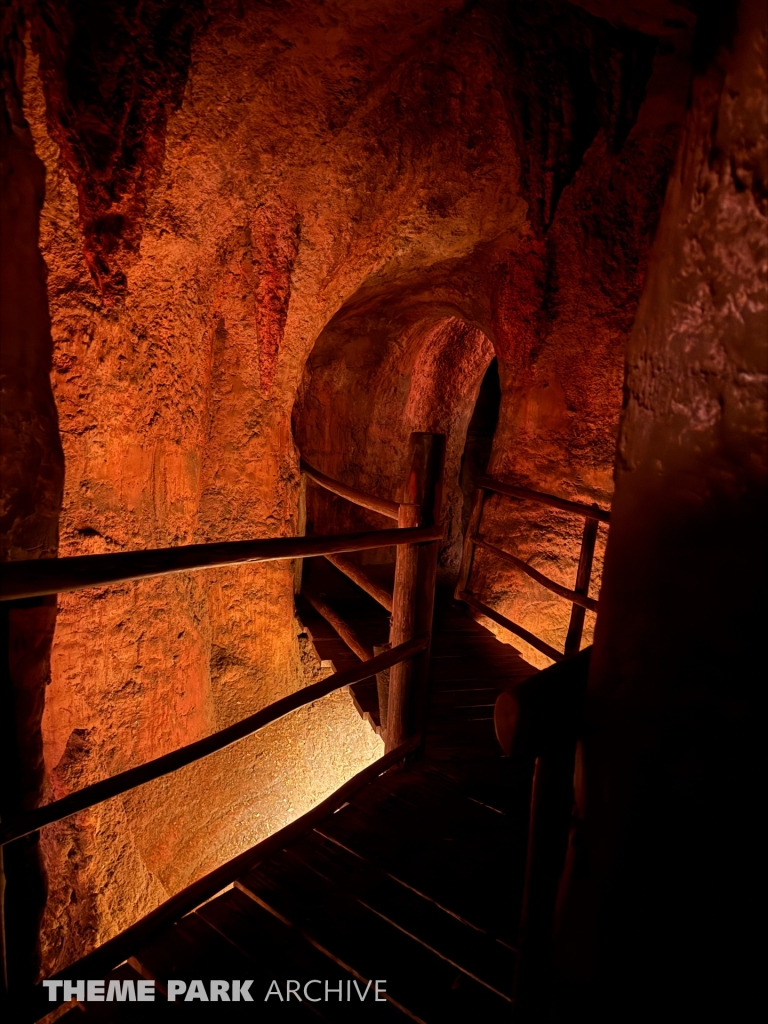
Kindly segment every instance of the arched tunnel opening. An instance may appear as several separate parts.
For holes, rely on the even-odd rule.
[[[1,955],[4,1004],[13,1020],[236,1020],[258,1007],[265,1021],[313,1014],[325,1020],[530,1021],[745,1020],[752,980],[754,787],[760,760],[757,651],[765,602],[766,379],[765,8],[756,0],[714,5],[695,0],[249,0],[9,1],[2,12],[0,399]]]

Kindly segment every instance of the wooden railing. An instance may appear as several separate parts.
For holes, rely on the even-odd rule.
[[[394,583],[392,592],[371,577],[362,566],[336,553],[325,552],[326,559],[390,613],[389,647],[394,650],[418,636],[431,636],[439,539],[420,544],[397,547]],[[309,481],[353,503],[398,521],[398,534],[439,524],[442,498],[442,480],[445,456],[445,440],[442,434],[415,433],[410,436],[409,459],[410,469],[402,501],[396,502],[373,497],[325,476],[303,460],[300,467]],[[395,749],[410,735],[421,730],[426,701],[429,650],[428,646],[408,661],[400,660],[390,670],[385,704],[380,700],[381,722],[387,751]],[[319,614],[323,616],[367,667],[364,679],[378,672],[374,652],[347,622],[318,595],[306,591],[305,596]]]
[[[44,806],[22,812],[0,823],[0,848],[57,821],[182,768],[251,735],[280,718],[331,693],[377,673],[391,670],[386,755],[337,791],[342,795],[405,757],[418,747],[424,704],[431,635],[437,553],[442,530],[439,524],[444,456],[444,436],[414,433],[411,437],[411,466],[402,503],[364,494],[301,464],[306,476],[327,489],[369,509],[398,520],[398,528],[333,536],[267,539],[191,545],[163,549],[4,563],[0,583],[0,601],[9,602],[180,572],[250,562],[325,556],[376,597],[376,585],[365,585],[366,573],[341,554],[395,545],[397,552],[395,584],[391,599],[382,591],[376,599],[390,603],[392,614],[391,648],[351,669],[339,672],[289,695],[233,725],[162,756],[79,790]],[[163,924],[181,916],[231,882],[271,839],[267,840],[187,888],[88,958],[104,970],[115,965],[127,956],[128,942],[138,942]],[[328,814],[333,796],[301,819],[305,828],[318,813]],[[6,944],[3,940],[3,974],[7,991]],[[0,873],[0,892],[5,893],[5,877]],[[7,714],[11,695],[3,694]]]
[[[531,783],[531,791],[526,866],[517,940],[512,1023],[523,1024],[551,1019],[553,996],[556,990],[554,966],[554,940],[563,872],[574,869],[574,857],[583,855],[583,772],[575,772],[577,744],[583,733],[585,696],[592,648],[588,648],[536,674],[502,695],[507,702],[506,716],[512,730],[507,735],[506,753],[513,759],[519,774],[527,773]]]
[[[577,654],[580,649],[586,610],[597,612],[598,603],[588,595],[598,528],[600,523],[609,524],[610,513],[597,507],[571,501],[551,495],[508,484],[489,477],[480,477],[475,493],[463,549],[462,558],[455,594],[456,598],[516,635],[555,662]],[[493,492],[504,496],[541,504],[579,516],[585,520],[575,585],[572,590],[550,579],[516,556],[485,540],[480,534],[481,521],[486,492]],[[550,591],[571,602],[572,609],[563,652],[559,651],[537,636],[484,603],[468,589],[476,546],[482,548],[509,565],[521,571]]]

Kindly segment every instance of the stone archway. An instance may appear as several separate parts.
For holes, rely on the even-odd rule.
[[[337,317],[318,340],[310,358],[302,392],[294,412],[294,433],[303,456],[323,471],[370,492],[397,498],[406,473],[407,436],[413,431],[444,432],[447,442],[443,518],[445,537],[440,556],[439,573],[446,583],[457,573],[461,550],[464,498],[459,481],[467,430],[486,370],[494,357],[493,344],[481,328],[458,315],[431,309],[404,330],[382,311],[376,326],[368,319]],[[322,525],[322,532],[369,528],[382,524],[375,515],[311,490],[308,501],[308,519]],[[377,552],[360,554],[370,560],[385,557]]]

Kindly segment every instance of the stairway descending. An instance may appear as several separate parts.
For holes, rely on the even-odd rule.
[[[429,726],[424,756],[406,769],[385,773],[302,837],[244,875],[236,883],[137,950],[110,978],[184,981],[222,979],[251,979],[252,1003],[168,1002],[159,988],[156,1003],[86,1003],[64,1014],[68,1022],[231,1021],[329,1021],[350,1022],[416,1020],[431,1024],[453,1021],[503,1022],[510,1018],[515,943],[522,881],[528,794],[515,784],[512,765],[500,756],[493,734],[493,704],[501,689],[530,676],[535,670],[472,619],[446,595],[439,595],[434,632]],[[357,660],[322,621],[302,604],[302,618],[320,654],[340,669]],[[382,637],[380,607],[358,598],[358,605],[344,614],[375,643]],[[320,1002],[285,1000],[288,979],[303,985],[316,978],[320,981],[306,991]],[[378,979],[386,992],[377,1003],[372,985],[362,1003],[358,994]],[[275,994],[264,1000],[275,980],[284,1001]]]

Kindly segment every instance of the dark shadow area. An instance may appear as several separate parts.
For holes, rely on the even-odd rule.
[[[477,479],[486,473],[498,421],[501,401],[501,387],[498,369],[498,362],[495,357],[489,365],[482,382],[467,432],[465,445],[461,463],[459,482],[463,497],[462,520],[462,535],[466,532],[472,501]]]

